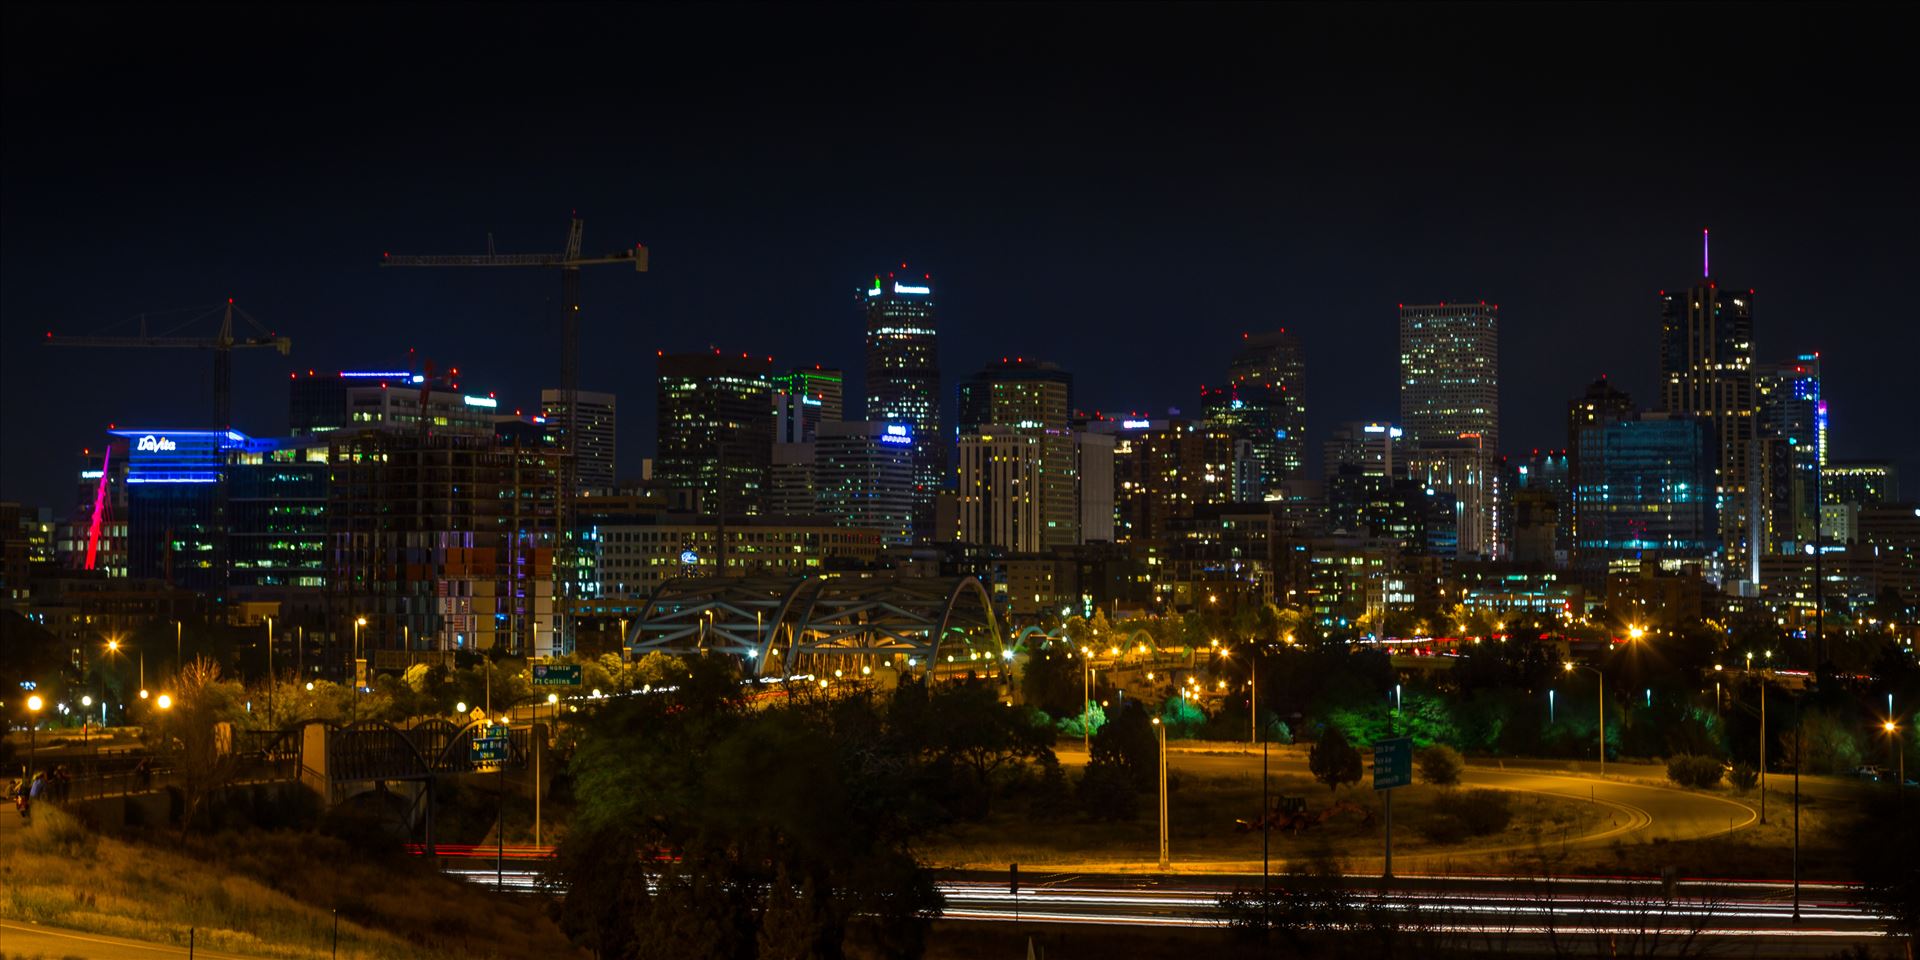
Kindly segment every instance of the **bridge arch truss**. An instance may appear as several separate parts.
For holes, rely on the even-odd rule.
[[[660,651],[677,655],[721,654],[740,657],[749,673],[760,676],[791,676],[809,662],[829,657],[861,657],[884,661],[904,658],[909,667],[1001,659],[1010,650],[986,590],[976,578],[680,578],[661,585],[630,627],[624,642],[632,657]]]

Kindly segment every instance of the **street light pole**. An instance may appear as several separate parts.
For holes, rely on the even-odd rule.
[[[1767,737],[1766,683],[1764,677],[1760,684],[1760,718],[1759,753],[1760,822],[1764,825],[1767,821],[1766,816],[1766,780],[1767,762],[1766,757]]]
[[[1163,873],[1169,870],[1169,847],[1167,753],[1166,726],[1157,717],[1153,721],[1158,734],[1159,744],[1159,789],[1158,793],[1159,813],[1159,868]]]
[[[273,657],[274,636],[273,631],[273,618],[270,614],[266,619],[267,675],[267,716],[269,729],[273,727],[274,710],[273,705],[274,672]]]
[[[1088,762],[1091,762],[1090,747],[1090,646],[1083,646],[1081,650],[1083,657],[1083,747],[1088,754]]]

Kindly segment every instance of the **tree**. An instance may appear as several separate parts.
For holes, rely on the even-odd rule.
[[[1419,752],[1416,761],[1421,778],[1428,783],[1445,786],[1457,786],[1464,768],[1464,761],[1459,752],[1451,747],[1443,744],[1435,744]]]
[[[1084,667],[1077,649],[1070,651],[1059,646],[1030,651],[1025,661],[1021,677],[1021,689],[1025,702],[1038,706],[1055,717],[1080,716],[1084,702]]]
[[[1359,751],[1351,745],[1344,734],[1336,727],[1329,727],[1320,740],[1311,748],[1309,756],[1309,769],[1316,780],[1329,786],[1330,792],[1337,792],[1338,788],[1345,784],[1358,782],[1361,776],[1362,759]]]
[[[1870,798],[1847,838],[1855,879],[1860,882],[1862,899],[1886,919],[1892,933],[1909,937],[1920,936],[1920,818],[1912,817],[1901,805],[1901,800],[1881,795]]]
[[[231,779],[236,768],[230,719],[244,695],[238,683],[220,681],[220,669],[214,661],[198,657],[179,673],[179,695],[164,722],[166,733],[180,742],[176,763],[183,794],[182,837],[188,832],[206,797]]]
[[[810,699],[755,712],[743,706],[736,680],[721,661],[705,658],[689,663],[689,676],[670,694],[616,700],[580,720],[586,731],[569,767],[575,781],[576,813],[546,876],[561,898],[557,919],[574,940],[600,957],[839,957],[853,930],[880,955],[918,957],[941,899],[929,875],[907,852],[910,840],[944,821],[941,783],[927,776],[927,700],[897,696],[883,712],[870,697]]]

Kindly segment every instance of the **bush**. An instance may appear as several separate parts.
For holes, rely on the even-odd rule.
[[[1752,766],[1742,763],[1735,766],[1731,772],[1730,779],[1733,786],[1742,792],[1748,791],[1754,788],[1758,781],[1758,771]]]
[[[1710,789],[1718,785],[1725,773],[1722,763],[1714,757],[1691,755],[1681,755],[1670,758],[1668,768],[1669,779],[1680,786],[1702,789]]]
[[[96,844],[94,836],[77,818],[51,803],[37,802],[32,804],[31,819],[24,831],[24,847],[33,852],[51,854],[76,859],[92,855]]]
[[[1095,820],[1131,821],[1138,816],[1138,792],[1129,773],[1118,763],[1096,761],[1087,765],[1078,786],[1078,799],[1084,812]]]
[[[1510,795],[1502,790],[1471,790],[1464,794],[1454,812],[1465,826],[1469,834],[1476,836],[1484,836],[1504,831],[1512,821],[1512,813]]]
[[[1451,747],[1441,744],[1435,744],[1419,752],[1416,762],[1421,779],[1428,783],[1445,786],[1457,785],[1464,767],[1464,762],[1459,752]]]
[[[1510,825],[1513,816],[1509,794],[1493,790],[1473,790],[1461,795],[1458,802],[1436,813],[1434,817],[1415,826],[1424,838],[1436,844],[1455,844],[1470,838],[1500,833]]]

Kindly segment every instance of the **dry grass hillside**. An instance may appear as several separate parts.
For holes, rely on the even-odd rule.
[[[172,835],[148,843],[93,834],[52,805],[39,805],[30,826],[0,830],[0,918],[34,922],[154,942],[185,945],[190,927],[200,948],[272,958],[331,958],[336,909],[339,917],[339,957],[355,960],[420,960],[580,956],[549,921],[540,902],[500,897],[437,874],[425,863],[401,857],[369,858],[339,841],[314,834],[274,833],[229,834],[179,843]]]

